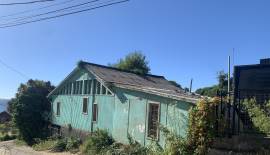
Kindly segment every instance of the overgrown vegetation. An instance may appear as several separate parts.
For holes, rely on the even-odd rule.
[[[270,106],[269,107],[270,103],[269,101],[264,108],[262,108],[257,104],[255,99],[247,99],[243,101],[243,105],[244,105],[248,113],[256,130],[262,133],[266,134],[270,134],[270,117],[266,114],[269,112]]]
[[[215,113],[214,108],[220,101],[216,98],[213,99],[203,99],[198,102],[196,106],[191,109],[189,115],[189,122],[188,129],[186,137],[182,137],[170,130],[165,127],[161,126],[160,129],[164,135],[166,140],[166,144],[163,150],[156,141],[154,141],[146,147],[141,146],[140,144],[129,135],[128,137],[129,141],[129,145],[120,144],[115,142],[109,135],[106,131],[100,130],[93,133],[93,135],[89,136],[83,145],[82,144],[81,151],[85,154],[116,154],[114,155],[123,154],[138,154],[142,155],[146,154],[155,155],[203,155],[207,153],[213,141],[215,134]]]
[[[196,106],[190,110],[189,115],[188,132],[187,137],[188,149],[192,151],[192,154],[207,154],[209,148],[210,148],[215,136],[215,120],[216,122],[215,113],[215,106],[220,102],[218,98],[213,98],[215,99],[203,99],[198,102]]]
[[[3,124],[0,124],[0,141],[4,141],[11,140],[15,139],[17,137],[18,131],[12,122],[7,122]]]
[[[38,151],[42,151],[49,150],[53,152],[59,152],[68,151],[74,153],[79,151],[80,142],[81,141],[75,138],[69,137],[71,138],[49,138],[46,140],[36,140],[36,144],[35,144],[32,146],[34,150]]]
[[[50,91],[51,91],[55,88],[48,82],[37,80],[30,80],[25,84],[21,84],[16,94],[16,97],[11,100],[8,105],[9,106],[9,110],[13,116],[13,120],[15,124],[19,131],[19,138],[20,138],[30,145],[34,144],[34,138],[45,138],[47,135],[47,130],[50,108],[50,103],[46,97]]]
[[[114,142],[113,138],[107,132],[103,130],[97,130],[97,131],[92,133],[86,140],[82,145],[80,149],[81,149],[82,153],[87,154],[98,154],[105,151],[109,148],[111,147],[111,146]]]
[[[218,84],[208,87],[200,88],[195,91],[196,93],[201,95],[204,96],[214,97],[216,96],[218,91],[226,91],[228,87],[228,74],[223,71],[219,71],[217,74],[217,78]],[[233,84],[232,85],[233,78],[231,78],[230,83],[231,88]]]

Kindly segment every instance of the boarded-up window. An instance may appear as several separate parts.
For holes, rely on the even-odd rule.
[[[88,113],[88,98],[83,98],[83,113],[86,114]]]
[[[57,102],[57,104],[56,115],[60,115],[60,102]]]
[[[157,103],[150,103],[149,105],[148,122],[148,137],[155,139],[159,138],[158,137],[158,133],[159,117],[159,104]]]
[[[98,106],[95,102],[95,104],[93,104],[92,114],[92,118],[93,122],[96,122],[98,118]]]

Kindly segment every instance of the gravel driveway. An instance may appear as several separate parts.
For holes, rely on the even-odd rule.
[[[0,142],[0,155],[71,155],[71,154],[66,152],[62,153],[58,153],[44,152],[40,152],[34,151],[31,147],[23,146],[18,146],[13,142],[15,141],[7,141],[3,142]]]

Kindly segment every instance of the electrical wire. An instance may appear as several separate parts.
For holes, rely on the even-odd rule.
[[[75,5],[60,9],[56,10],[43,13],[34,15],[26,16],[17,18],[17,20],[16,20],[2,24],[0,24],[0,26],[6,25],[9,24],[14,24],[15,21],[15,23],[26,19],[30,19],[36,17],[42,16],[50,14],[64,11],[74,8],[82,6],[93,3],[98,1],[100,0],[93,0],[91,1],[87,1],[89,2],[82,3]]]
[[[48,2],[53,1],[55,0],[38,0],[34,1],[22,2],[6,3],[0,3],[0,6],[4,6],[19,5],[34,4],[35,3]]]
[[[1,64],[7,68],[8,69],[16,73],[22,77],[26,79],[30,79],[28,76],[14,68],[8,65],[4,62],[1,60],[0,59],[0,64]]]
[[[18,26],[28,24],[42,21],[52,19],[61,17],[71,15],[80,13],[93,10],[101,8],[110,6],[122,3],[128,2],[130,0],[121,0],[123,1],[119,1],[106,4],[94,7],[90,8],[92,7],[86,9],[75,11],[63,14],[52,16],[40,18],[35,20],[22,22],[9,25],[4,26],[0,26],[1,29],[6,28]]]
[[[69,3],[73,1],[76,1],[74,0],[69,0],[65,1],[54,4],[42,7],[41,7],[35,9],[31,9],[23,11],[10,14],[2,16],[0,16],[0,20],[8,20],[19,19],[17,18],[12,18],[6,19],[6,17],[11,17],[24,14],[36,11],[38,11],[52,7],[65,4]]]

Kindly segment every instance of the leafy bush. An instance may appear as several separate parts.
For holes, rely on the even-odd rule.
[[[66,150],[67,140],[65,139],[58,139],[55,144],[54,144],[50,150],[53,152],[62,152]]]
[[[11,135],[5,134],[4,136],[0,137],[0,141],[5,141],[12,140],[16,139],[16,135]]]
[[[215,98],[210,100],[208,99],[203,99],[198,102],[196,106],[192,108],[189,112],[189,121],[188,125],[187,142],[187,146],[186,151],[187,149],[189,154],[207,154],[208,150],[210,147],[214,139],[215,135],[215,127],[214,129],[216,119],[215,118],[215,106],[220,103],[219,98]]]
[[[73,153],[80,151],[78,150],[81,143],[82,142],[78,139],[71,137],[72,138],[68,138],[67,141],[66,147],[66,151],[69,151]]]
[[[82,153],[89,154],[98,154],[103,151],[109,148],[114,142],[113,138],[107,132],[103,130],[97,130],[88,137],[81,147],[81,149]]]
[[[256,130],[265,134],[270,134],[270,118],[268,115],[267,117],[266,111],[265,111],[258,106],[260,105],[257,104],[255,99],[246,100],[248,99],[244,100],[243,104],[245,107],[248,113],[251,118],[253,124]],[[268,109],[270,101],[267,105],[266,103],[266,110]]]
[[[184,138],[171,131],[165,127],[161,126],[160,129],[163,133],[165,137],[166,141],[165,147],[162,154],[169,155],[187,154],[191,150],[188,150],[187,140]]]
[[[128,134],[128,137],[129,145],[123,145],[122,150],[120,153],[121,154],[142,154],[140,155],[146,154],[147,150],[148,149],[144,147],[134,139],[132,138],[130,134]]]

